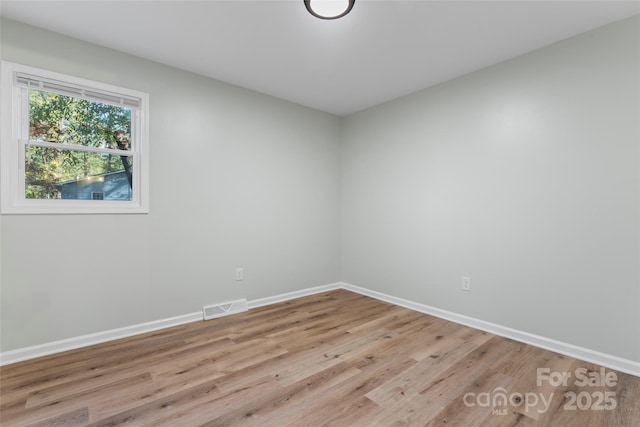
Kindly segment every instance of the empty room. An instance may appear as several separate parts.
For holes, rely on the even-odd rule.
[[[0,423],[1,427],[68,426],[349,426],[634,427],[640,425],[640,1],[439,1],[365,0],[201,1],[1,0],[0,7]]]

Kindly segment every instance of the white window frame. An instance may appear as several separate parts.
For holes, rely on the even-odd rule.
[[[149,213],[149,127],[148,122],[149,96],[143,92],[13,63],[1,60],[0,65],[0,123],[1,127],[0,142],[1,169],[0,174],[0,212],[4,214],[82,214],[127,213]],[[87,99],[95,98],[128,100],[137,103],[138,107],[132,109],[131,151],[125,154],[133,156],[132,201],[108,200],[31,199],[25,198],[25,156],[24,146],[28,141],[29,115],[28,91],[16,82],[16,76],[25,74],[71,87],[88,94]]]

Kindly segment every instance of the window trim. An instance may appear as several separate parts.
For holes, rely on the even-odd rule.
[[[147,93],[72,76],[0,60],[0,124],[1,128],[0,141],[0,193],[0,213],[5,214],[94,214],[149,213],[149,97]],[[24,117],[24,104],[21,99],[24,86],[16,82],[16,74],[36,76],[48,81],[59,82],[73,88],[80,88],[110,97],[119,96],[128,101],[133,100],[139,101],[139,107],[125,106],[132,109],[132,144],[130,153],[134,159],[133,199],[129,201],[107,200],[32,199],[25,198],[24,159],[24,150],[20,150],[24,143],[21,139],[25,125],[28,130],[29,122],[27,101],[27,117]],[[53,147],[60,150],[65,148]]]

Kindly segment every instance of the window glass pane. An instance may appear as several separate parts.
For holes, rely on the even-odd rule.
[[[33,146],[25,148],[25,197],[33,199],[66,199],[89,200],[132,200],[132,191],[133,157],[107,154],[55,149]]]
[[[44,141],[58,143],[75,144],[92,147],[126,150],[131,150],[131,110],[128,108],[101,103],[39,90],[29,90],[30,125],[29,139],[33,141]]]

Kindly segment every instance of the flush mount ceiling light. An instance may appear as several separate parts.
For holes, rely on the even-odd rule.
[[[327,20],[338,19],[348,14],[354,6],[355,0],[304,0],[305,7],[312,15],[318,18]]]

